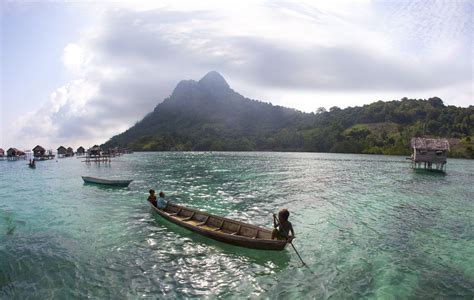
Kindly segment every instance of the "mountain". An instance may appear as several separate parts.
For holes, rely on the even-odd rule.
[[[211,71],[198,81],[186,80],[179,82],[170,97],[166,99],[161,103],[141,121],[123,133],[112,138],[102,146],[107,148],[116,146],[129,147],[135,150],[255,150],[271,150],[275,147],[266,144],[266,139],[284,128],[295,128],[303,124],[309,125],[311,121],[310,115],[296,110],[249,99],[232,90],[224,78],[217,72]]]
[[[118,146],[130,148],[136,151],[165,151],[169,150],[188,151],[232,151],[301,151],[388,154],[410,154],[409,140],[414,136],[439,137],[449,137],[451,144],[451,156],[474,158],[474,107],[462,108],[451,106],[445,106],[440,98],[434,97],[427,100],[404,99],[385,102],[380,101],[360,107],[351,107],[344,109],[333,107],[328,111],[323,108],[318,109],[316,113],[304,113],[296,110],[246,98],[233,90],[218,72],[211,71],[198,81],[186,80],[179,82],[170,97],[166,99],[142,120],[124,132],[113,137],[102,146],[105,149]]]

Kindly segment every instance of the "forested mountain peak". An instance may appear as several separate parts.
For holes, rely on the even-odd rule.
[[[225,89],[229,89],[229,85],[228,84],[222,75],[215,71],[209,71],[200,81],[199,79],[199,84],[205,87],[216,88]]]
[[[194,80],[184,80],[180,81],[174,90],[170,98],[171,101],[180,101],[193,99],[214,98],[218,98],[222,101],[231,94],[236,94],[230,87],[222,75],[215,71],[210,71],[212,72],[207,73],[204,77],[197,82]]]

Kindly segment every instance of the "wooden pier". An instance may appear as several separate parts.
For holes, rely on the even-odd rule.
[[[103,163],[104,164],[110,164],[111,162],[111,156],[109,155],[86,155],[85,158],[84,162],[87,164],[95,163],[99,164]]]

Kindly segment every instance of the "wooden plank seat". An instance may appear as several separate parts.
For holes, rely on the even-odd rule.
[[[224,220],[221,220],[221,222],[218,228],[214,229],[214,231],[221,231],[224,223]]]
[[[240,231],[242,225],[240,223],[239,226],[236,232],[232,232],[231,235],[238,235]]]
[[[170,216],[176,216],[181,212],[182,208],[180,208],[177,212],[173,213],[166,213]]]
[[[209,216],[207,216],[205,220],[202,222],[196,224],[196,226],[201,226],[206,224],[209,218]]]
[[[195,214],[195,212],[193,212],[190,216],[182,218],[181,221],[187,221],[192,219]]]
[[[259,231],[260,230],[256,230],[256,232],[255,236],[252,237],[252,239],[257,239]]]

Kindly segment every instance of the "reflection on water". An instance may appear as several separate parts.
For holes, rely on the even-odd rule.
[[[345,298],[471,298],[474,293],[474,269],[473,194],[474,162],[466,160],[448,160],[448,175],[414,172],[402,157],[309,153],[138,153],[117,158],[109,165],[87,165],[76,159],[41,162],[33,171],[20,162],[0,163],[0,298],[95,298],[182,297]],[[198,235],[165,220],[153,213],[146,201],[149,188],[164,191],[170,200],[184,205],[260,226],[271,227],[273,213],[286,206],[297,235],[294,244],[308,266],[303,266],[291,247],[279,252],[272,252],[239,248]],[[135,179],[128,188],[111,188],[83,183],[81,176]]]
[[[200,235],[168,221],[157,215],[150,209],[150,211],[154,216],[154,220],[159,224],[164,226],[170,232],[176,234],[175,238],[183,238],[191,241],[191,245],[204,244],[206,249],[208,250],[212,248],[216,253],[223,253],[236,259],[264,266],[270,271],[275,272],[282,270],[287,267],[290,260],[290,253],[287,251],[264,251],[239,247],[220,242]],[[289,245],[287,249],[291,249]]]

